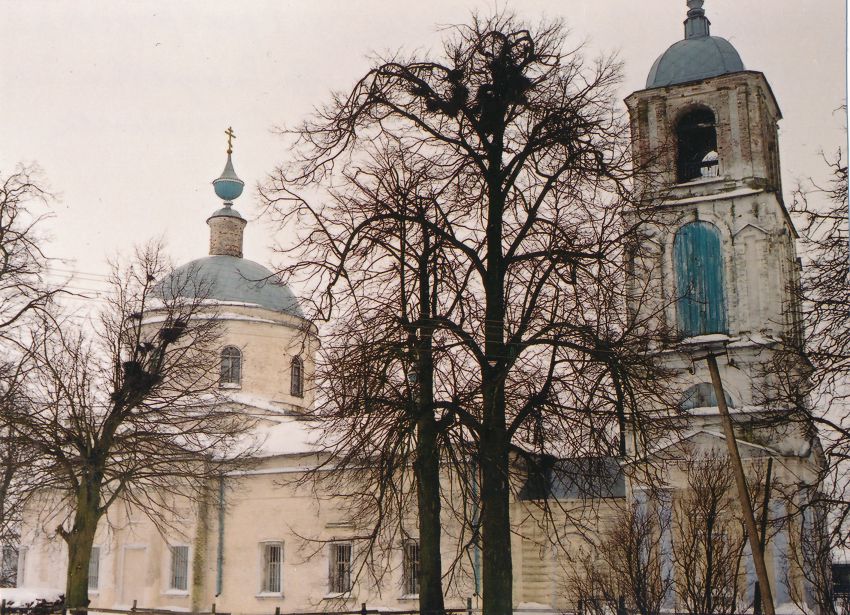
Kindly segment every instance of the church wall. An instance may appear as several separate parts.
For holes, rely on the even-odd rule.
[[[796,276],[797,265],[794,255],[792,230],[786,221],[781,205],[773,193],[747,190],[745,194],[721,193],[704,198],[690,198],[665,201],[658,211],[656,223],[646,231],[645,253],[640,264],[640,274],[653,276],[655,289],[649,289],[653,300],[644,304],[642,313],[646,315],[662,309],[667,327],[676,330],[676,272],[673,257],[673,247],[676,231],[689,222],[702,221],[712,224],[721,234],[724,286],[730,332],[733,336],[744,333],[778,336],[789,332],[788,314],[791,308],[790,288]]]

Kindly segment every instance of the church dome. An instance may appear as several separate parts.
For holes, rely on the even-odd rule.
[[[254,305],[271,310],[305,318],[292,291],[284,284],[267,268],[251,260],[227,255],[211,255],[187,263],[176,269],[160,286],[162,294],[171,299],[175,296],[190,297],[201,296],[210,301]]]
[[[244,182],[236,175],[232,161],[232,140],[235,136],[229,127],[226,133],[228,137],[227,162],[222,175],[213,182],[216,195],[224,201],[223,207],[216,210],[207,220],[210,231],[210,247],[209,256],[197,259],[183,265],[175,270],[158,285],[158,294],[165,299],[172,299],[176,297],[200,298],[214,302],[255,306],[301,318],[305,318],[292,291],[270,270],[256,262],[243,258],[243,232],[247,222],[233,206],[232,201],[241,195]]]
[[[708,78],[744,70],[744,65],[736,49],[726,39],[708,34],[710,23],[702,10],[703,0],[688,0],[688,17],[685,22],[685,38],[669,47],[654,63],[647,78],[646,87],[651,88],[669,86]]]

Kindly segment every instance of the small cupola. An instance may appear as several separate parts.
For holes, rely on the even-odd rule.
[[[224,201],[223,206],[212,214],[207,220],[210,230],[210,242],[209,255],[214,256],[231,256],[241,258],[243,254],[243,232],[247,222],[233,206],[232,202],[242,194],[244,183],[235,173],[232,161],[232,139],[236,137],[231,128],[226,131],[228,137],[227,160],[222,174],[212,182],[216,195]]]

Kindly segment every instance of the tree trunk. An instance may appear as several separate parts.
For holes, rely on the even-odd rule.
[[[512,611],[512,561],[511,557],[507,441],[504,420],[504,387],[494,384],[485,387],[484,403],[491,408],[490,412],[501,410],[502,421],[500,429],[498,416],[487,421],[482,432],[480,445],[481,489],[482,552],[483,610],[486,615],[510,615]],[[498,400],[501,392],[501,405]]]
[[[59,530],[67,545],[68,551],[68,567],[66,581],[66,605],[71,609],[88,606],[88,596],[89,566],[92,548],[99,518],[100,488],[96,485],[81,483],[77,495],[77,504],[71,531]]]
[[[423,249],[419,265],[419,304],[420,322],[417,353],[417,371],[419,387],[416,452],[414,464],[417,486],[419,525],[419,566],[419,606],[421,614],[436,615],[444,612],[441,557],[441,515],[438,432],[433,405],[433,391],[434,369],[432,342],[433,334],[430,305],[431,293],[428,268],[430,248],[428,236],[423,225]]]
[[[510,615],[512,611],[512,569],[509,497],[509,465],[505,399],[505,378],[509,363],[505,341],[505,265],[503,253],[503,223],[505,199],[501,184],[502,132],[493,135],[488,154],[487,267],[484,281],[485,291],[485,365],[482,370],[482,397],[483,405],[482,428],[479,444],[479,458],[482,478],[481,495],[483,610],[486,615]]]
[[[419,605],[420,611],[432,615],[443,612],[444,608],[440,541],[441,537],[441,527],[440,516],[441,508],[440,497],[439,456],[436,438],[437,429],[433,415],[420,417],[417,427],[418,436],[417,443],[416,471],[419,520],[420,572]]]

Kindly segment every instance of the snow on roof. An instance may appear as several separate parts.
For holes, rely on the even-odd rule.
[[[742,188],[733,190],[727,191],[711,195],[691,197],[665,201],[664,205],[680,205],[692,203],[717,200],[734,198],[752,195],[764,192],[762,189]]]
[[[228,392],[226,394],[228,400],[234,403],[240,404],[255,409],[262,410],[279,414],[287,412],[287,409],[280,404],[273,401],[265,397],[254,395],[238,391]]]
[[[629,464],[640,463],[651,457],[660,455],[663,452],[681,444],[698,436],[704,434],[714,438],[725,440],[725,434],[716,431],[703,429],[695,429],[672,441],[660,445],[654,449],[646,453],[643,457],[636,459]],[[763,452],[770,456],[777,458],[783,457],[778,452],[771,448],[740,439],[736,437],[735,439],[739,446],[752,448]]]
[[[252,456],[262,458],[285,455],[290,455],[319,452],[323,449],[319,442],[321,434],[312,421],[291,417],[281,417],[277,423],[259,425],[250,431],[245,437],[245,444],[252,452]]]
[[[271,456],[313,452],[321,451],[321,447],[318,443],[320,435],[312,422],[288,418],[279,424],[265,429],[265,439],[258,454],[262,456]]]

